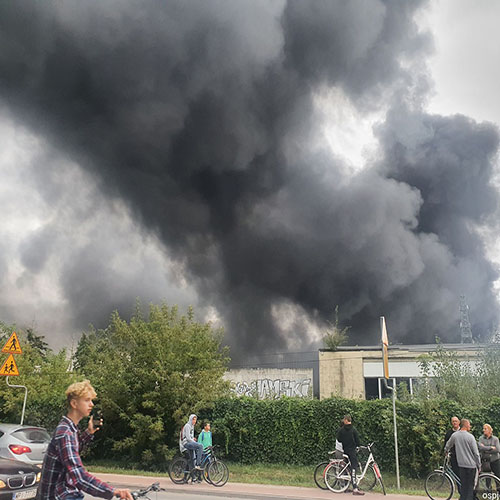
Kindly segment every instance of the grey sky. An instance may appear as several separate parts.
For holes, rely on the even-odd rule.
[[[497,2],[444,1],[432,2],[351,1],[232,1],[172,2],[144,9],[136,2],[75,2],[4,6],[0,83],[0,319],[24,326],[34,324],[53,346],[73,344],[90,322],[103,327],[115,307],[127,317],[137,299],[197,306],[200,317],[224,325],[234,352],[316,347],[323,329],[338,303],[343,323],[353,325],[353,340],[359,343],[375,340],[378,315],[385,314],[397,340],[428,341],[436,334],[456,341],[458,296],[467,293],[476,332],[486,335],[498,319],[496,255],[498,192],[490,189],[497,176],[500,71],[497,64],[500,44],[495,25],[500,9]]]

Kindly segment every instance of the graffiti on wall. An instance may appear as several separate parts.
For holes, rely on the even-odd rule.
[[[303,397],[301,398],[311,397],[312,389],[312,378],[304,378],[296,380],[280,379],[273,380],[264,378],[255,380],[248,382],[247,381],[235,382],[232,385],[232,391],[239,396],[246,396],[255,397],[259,399],[271,399],[278,398],[282,396],[297,397]]]

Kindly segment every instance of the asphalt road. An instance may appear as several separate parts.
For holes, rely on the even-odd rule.
[[[152,500],[201,500],[202,498],[199,493],[195,494],[186,492],[178,492],[166,491],[168,492],[150,493],[149,492],[148,497]],[[210,495],[210,500],[224,500],[237,499],[240,497],[214,496]],[[95,497],[85,496],[85,500],[95,499]]]
[[[235,483],[229,481],[224,487],[216,488],[206,483],[174,485],[169,478],[161,478],[107,474],[95,474],[100,478],[116,487],[127,487],[134,490],[147,486],[153,482],[159,481],[161,486],[168,491],[157,493],[151,493],[148,497],[152,500],[200,500],[204,497],[210,500],[252,499],[257,500],[276,500],[280,499],[295,500],[344,500],[352,497],[352,494],[337,494],[317,488],[311,488]],[[377,493],[367,492],[364,498],[368,500],[430,500],[426,497],[392,494],[385,496]],[[86,496],[86,500],[94,497]]]

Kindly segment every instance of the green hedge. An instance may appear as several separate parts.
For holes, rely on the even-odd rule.
[[[230,398],[217,401],[212,409],[200,413],[200,419],[212,420],[214,442],[221,446],[226,456],[232,460],[244,463],[266,462],[275,463],[313,464],[326,458],[328,451],[334,449],[336,431],[344,414],[350,413],[364,443],[375,441],[375,456],[383,470],[394,470],[394,452],[392,402],[387,399],[381,400],[363,401],[334,398],[322,400],[306,400],[287,398],[276,400],[257,400],[250,398]],[[495,399],[485,408],[461,408],[451,401],[397,402],[399,452],[401,472],[409,476],[421,476],[439,464],[442,459],[443,437],[449,426],[449,418],[454,415],[471,420],[474,434],[478,437],[482,431],[482,425],[487,421],[496,430],[500,429],[500,399]]]

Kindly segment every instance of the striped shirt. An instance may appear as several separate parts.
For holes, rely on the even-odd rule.
[[[57,426],[46,453],[43,464],[42,475],[37,497],[38,500],[63,500],[69,498],[79,497],[83,498],[82,492],[98,497],[112,499],[114,489],[90,474],[86,471],[80,458],[79,449],[91,441],[93,437],[88,431],[80,433],[74,422],[69,417],[64,416]]]

